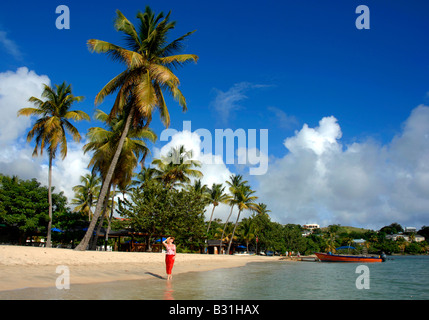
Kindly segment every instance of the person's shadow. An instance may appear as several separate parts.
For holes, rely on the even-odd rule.
[[[159,279],[165,280],[167,279],[162,276],[151,272],[146,272],[144,273],[150,275]]]

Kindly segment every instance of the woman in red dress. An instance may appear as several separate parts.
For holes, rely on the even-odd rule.
[[[168,237],[167,239],[163,241],[163,245],[165,246],[166,250],[166,255],[165,259],[166,265],[167,281],[172,279],[172,275],[171,275],[176,253],[176,247],[174,243],[173,245],[174,238],[172,237]]]

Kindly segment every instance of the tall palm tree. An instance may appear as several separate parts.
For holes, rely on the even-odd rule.
[[[155,159],[151,162],[158,167],[155,169],[157,174],[156,179],[162,182],[167,189],[171,189],[177,183],[188,183],[191,181],[190,177],[202,177],[202,172],[192,168],[195,167],[200,167],[201,163],[196,160],[192,160],[192,150],[187,151],[183,145],[176,147],[172,147],[168,154],[160,159]]]
[[[219,184],[213,183],[212,188],[208,189],[209,200],[213,206],[206,234],[209,232],[215,208],[221,203],[227,203],[231,197],[225,193],[224,192],[225,186],[224,188],[222,184]]]
[[[76,212],[82,212],[88,215],[88,220],[91,220],[92,216],[92,208],[99,193],[101,186],[101,178],[94,173],[80,176],[81,185],[77,185],[72,188],[75,193],[75,198],[70,203],[76,205],[73,211]]]
[[[228,246],[227,253],[229,253],[232,242],[233,237],[239,221],[240,215],[243,210],[249,210],[256,211],[258,210],[258,206],[255,202],[258,197],[256,196],[251,196],[256,192],[252,190],[248,185],[240,185],[235,191],[235,197],[233,201],[237,206],[239,210],[236,221],[230,241]]]
[[[85,250],[90,238],[102,208],[102,203],[107,194],[109,185],[121,153],[122,147],[131,125],[135,127],[141,126],[148,127],[152,119],[152,114],[155,109],[159,110],[163,123],[168,127],[170,122],[170,118],[163,92],[168,92],[181,106],[184,112],[187,108],[185,99],[178,87],[180,83],[178,78],[174,74],[171,69],[180,66],[190,61],[197,62],[198,56],[191,54],[175,54],[183,48],[183,41],[195,31],[189,32],[169,43],[167,41],[168,34],[175,27],[176,21],[169,21],[170,13],[165,16],[161,13],[155,16],[154,12],[147,6],[145,12],[138,12],[137,17],[140,23],[137,29],[118,9],[114,25],[116,30],[124,33],[125,37],[126,48],[101,40],[92,39],[88,41],[89,50],[99,53],[106,53],[114,59],[124,64],[126,69],[107,83],[97,95],[95,101],[96,105],[102,103],[106,96],[118,92],[115,101],[108,118],[112,119],[125,110],[127,114],[124,128],[115,153],[112,159],[101,190],[95,213],[87,232],[76,250]]]
[[[239,186],[247,184],[246,180],[243,181],[243,176],[241,175],[232,175],[229,177],[230,181],[226,181],[226,182],[229,186],[229,190],[232,195],[229,200],[229,204],[231,208],[229,215],[225,223],[223,232],[221,238],[220,242],[220,246],[222,246],[222,243],[227,225],[230,218],[232,214],[233,209],[235,205],[235,190],[240,187]]]
[[[35,108],[28,107],[20,109],[17,116],[40,116],[27,135],[27,141],[30,142],[35,136],[35,147],[32,156],[37,156],[40,149],[41,156],[43,153],[43,149],[47,148],[49,160],[48,189],[49,217],[47,236],[47,247],[51,247],[52,208],[52,164],[59,146],[62,159],[66,158],[67,152],[67,142],[66,131],[72,136],[73,140],[79,142],[81,137],[77,129],[73,126],[69,120],[79,121],[82,120],[90,120],[90,118],[85,112],[78,110],[69,110],[75,102],[79,102],[83,100],[83,96],[73,96],[71,86],[64,82],[60,85],[57,85],[53,88],[45,84],[41,97],[42,99],[33,96],[28,99],[34,104]]]

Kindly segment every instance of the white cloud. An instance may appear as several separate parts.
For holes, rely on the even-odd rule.
[[[20,108],[32,106],[28,102],[28,98],[32,96],[40,97],[43,89],[43,84],[50,85],[50,79],[44,75],[37,75],[34,71],[30,71],[25,67],[21,67],[16,72],[8,71],[0,74],[0,107],[2,111],[2,116],[0,120],[0,173],[8,175],[16,175],[22,179],[28,179],[35,178],[44,185],[48,185],[48,164],[46,152],[42,156],[36,157],[32,157],[33,148],[31,143],[26,143],[26,136],[29,129],[34,122],[35,118],[22,116],[17,117],[17,112]],[[55,186],[55,192],[63,191],[70,201],[74,196],[72,187],[80,183],[80,176],[90,171],[87,168],[90,156],[89,154],[84,155],[82,150],[83,142],[78,143],[68,140],[68,155],[63,161],[59,157],[53,161],[53,186]]]
[[[287,138],[284,143],[290,152],[284,157],[271,162],[267,174],[256,177],[259,182],[258,192],[261,196],[260,200],[268,204],[275,219],[282,223],[308,223],[315,222],[324,225],[338,223],[343,225],[368,226],[374,228],[397,222],[407,225],[412,224],[418,227],[429,222],[429,143],[429,106],[420,106],[414,109],[404,125],[401,133],[394,137],[388,145],[382,145],[370,139],[343,147],[341,143],[342,131],[335,117],[324,117],[316,128],[310,128],[306,125],[292,137]]]
[[[294,116],[290,116],[285,112],[279,108],[271,106],[267,107],[267,110],[273,113],[272,120],[274,122],[281,128],[285,129],[289,129],[294,127],[298,125],[298,121],[296,117]]]
[[[7,52],[11,55],[17,60],[21,60],[22,58],[22,54],[17,45],[13,40],[9,39],[6,32],[0,30],[0,42]]]
[[[24,107],[29,107],[33,106],[27,100],[32,96],[40,96],[43,89],[43,84],[50,85],[50,79],[44,75],[39,76],[34,71],[30,71],[25,67],[21,67],[16,72],[8,71],[0,74],[0,108],[2,111],[2,117],[0,117],[0,146],[16,140],[18,137],[22,137],[33,120],[29,117],[17,117],[18,110]]]
[[[159,149],[160,148],[154,148],[153,154],[154,158],[160,158],[161,156],[165,156],[172,147],[177,147],[184,144],[186,150],[193,150],[193,160],[197,160],[201,162],[201,168],[196,168],[203,173],[203,177],[201,178],[201,182],[209,187],[214,183],[220,184],[221,182],[225,187],[225,191],[228,192],[228,188],[225,181],[227,181],[232,173],[227,167],[221,157],[207,152],[202,152],[203,148],[201,144],[200,136],[198,133],[185,130],[183,131],[178,131],[171,136],[171,140]],[[219,218],[225,221],[230,211],[230,207],[226,205],[221,204],[215,209],[214,218]],[[206,209],[206,218],[209,220],[212,208],[213,207],[209,206]]]
[[[218,89],[214,89],[216,93],[215,99],[211,103],[215,110],[218,112],[219,118],[223,124],[226,124],[235,111],[239,110],[243,107],[238,103],[248,98],[245,93],[251,89],[255,89],[269,87],[268,85],[253,84],[248,82],[241,82],[235,84],[225,92]]]
[[[220,157],[207,152],[203,153],[201,143],[200,136],[195,132],[186,131],[179,131],[171,137],[171,140],[160,149],[158,148],[154,148],[154,158],[159,158],[166,155],[172,147],[177,147],[184,144],[186,150],[192,150],[193,154],[193,159],[201,162],[201,167],[197,169],[205,175],[201,179],[202,183],[211,187],[213,183],[224,183],[229,177],[231,173],[223,161]]]

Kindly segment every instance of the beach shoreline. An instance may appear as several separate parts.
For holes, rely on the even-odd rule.
[[[165,254],[160,253],[85,251],[76,251],[69,249],[48,248],[23,246],[12,246],[0,245],[0,292],[4,291],[38,287],[55,287],[57,279],[64,275],[64,270],[68,270],[70,275],[70,285],[110,282],[128,280],[141,280],[153,278],[165,278]],[[279,257],[254,256],[250,255],[228,255],[184,254],[180,253],[176,255],[176,260],[173,270],[173,276],[182,273],[208,271],[223,268],[231,268],[243,266],[251,262],[266,262],[279,261]]]

